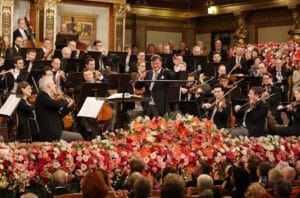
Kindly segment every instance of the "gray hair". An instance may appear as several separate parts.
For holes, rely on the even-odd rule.
[[[41,90],[45,90],[49,84],[54,83],[53,78],[52,76],[43,76],[39,81],[39,89]]]
[[[213,187],[213,179],[211,178],[212,177],[206,174],[200,174],[202,175],[198,176],[197,181],[197,186],[199,187],[200,191],[201,192],[208,189],[212,189]]]
[[[67,52],[71,52],[71,49],[68,47],[64,47],[63,49],[62,47],[61,53],[62,55],[66,53]]]
[[[35,194],[31,192],[27,192],[29,193],[26,193],[20,196],[20,198],[37,198],[39,197]]]

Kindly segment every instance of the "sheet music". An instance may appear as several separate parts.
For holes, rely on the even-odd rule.
[[[22,99],[18,97],[14,94],[11,94],[0,109],[0,115],[11,116],[17,107],[19,103],[21,100]]]
[[[105,99],[108,99],[106,100],[118,99],[122,99],[123,97],[123,93],[116,93],[114,94],[113,94]],[[130,98],[142,98],[142,96],[140,95],[135,95],[135,94],[133,95],[129,93],[125,93],[124,96],[125,99]]]
[[[84,102],[84,103],[79,112],[77,115],[78,117],[82,117],[97,118],[98,114],[100,111],[104,103],[104,100],[95,99],[97,98],[95,97],[87,97]]]

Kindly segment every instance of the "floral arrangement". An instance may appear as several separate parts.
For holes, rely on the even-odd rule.
[[[31,186],[37,186],[46,188],[52,173],[57,169],[61,169],[67,172],[69,182],[78,181],[92,168],[103,168],[111,176],[115,178],[118,176],[126,176],[129,170],[128,163],[132,158],[137,158],[141,159],[145,162],[147,170],[153,174],[159,173],[165,166],[171,166],[182,172],[191,173],[197,161],[205,160],[212,165],[214,174],[219,176],[227,164],[245,162],[251,154],[256,154],[260,156],[265,160],[275,163],[282,161],[293,163],[297,160],[300,149],[300,139],[297,137],[290,137],[284,138],[276,136],[271,136],[256,138],[241,137],[239,138],[232,138],[226,130],[218,130],[210,120],[200,120],[196,117],[178,114],[175,119],[138,117],[130,123],[128,130],[120,129],[114,132],[106,133],[106,138],[102,139],[99,137],[89,142],[74,142],[68,143],[61,141],[52,143],[44,142],[28,144],[24,143],[12,143],[0,145],[0,188],[13,190],[22,191]]]

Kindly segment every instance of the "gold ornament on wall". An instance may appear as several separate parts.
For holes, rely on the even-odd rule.
[[[293,23],[288,32],[290,35],[292,40],[296,41],[300,41],[300,16],[299,11],[295,9],[292,14],[293,19]]]
[[[238,26],[235,32],[234,33],[233,37],[235,41],[236,44],[239,45],[243,45],[245,44],[248,31],[247,30],[246,23],[245,19],[241,16],[238,16]]]

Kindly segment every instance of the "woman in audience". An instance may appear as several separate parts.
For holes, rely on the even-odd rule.
[[[133,189],[135,197],[136,198],[146,198],[151,197],[152,190],[152,186],[150,181],[146,178],[144,177],[142,177],[138,179],[134,182],[134,187]]]
[[[249,175],[247,171],[244,168],[240,167],[233,167],[233,172],[231,177],[231,181],[233,185],[233,189],[231,193],[232,198],[243,198],[244,196],[244,194],[249,185]]]
[[[17,90],[16,94],[21,98],[21,100],[17,108],[18,116],[18,122],[19,120],[17,138],[19,140],[24,140],[25,138],[29,138],[29,132],[31,131],[28,131],[27,120],[29,118],[34,118],[34,110],[35,108],[28,100],[32,93],[32,89],[29,83],[28,83],[24,81],[19,83],[18,82]],[[34,133],[34,131],[31,132]]]
[[[255,182],[255,183],[250,184],[249,188],[248,186],[246,193],[245,191],[245,198],[256,198],[261,195],[265,193],[266,193],[265,187],[264,189],[259,183]]]
[[[82,179],[81,184],[81,189],[83,196],[83,198],[104,198],[108,195],[109,189],[109,188],[105,183],[103,175],[100,170],[92,170]]]
[[[249,172],[250,176],[250,183],[254,182],[258,182],[259,179],[257,175],[257,169],[259,165],[262,161],[262,159],[258,156],[254,154],[250,156],[247,163],[246,164],[246,170]]]
[[[232,173],[232,169],[234,168],[230,165],[228,165],[225,169],[225,178],[221,186],[227,193],[232,191],[233,187],[231,182],[230,180]]]
[[[266,188],[268,187],[268,174],[269,170],[273,167],[272,166],[269,162],[264,162],[260,163],[257,170],[257,174],[259,179],[258,183],[263,187]]]
[[[184,198],[184,191],[185,183],[182,177],[176,174],[170,173],[172,174],[169,174],[165,177],[163,185],[161,189],[161,198]]]

